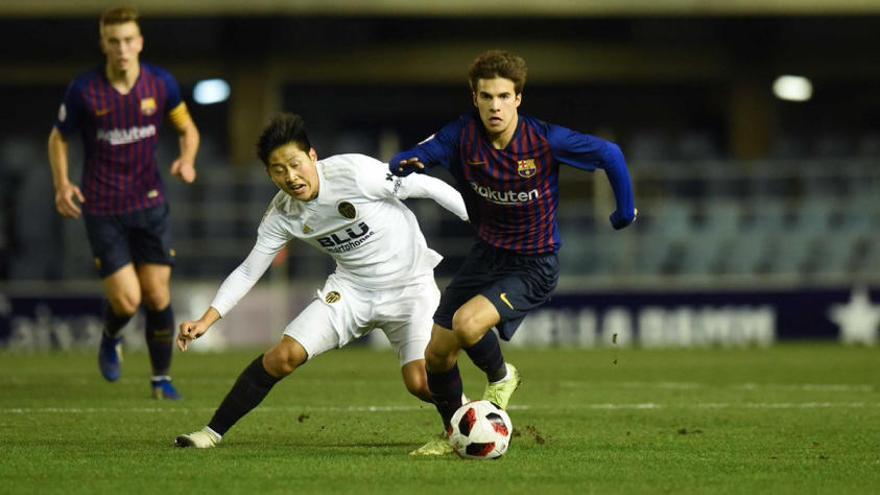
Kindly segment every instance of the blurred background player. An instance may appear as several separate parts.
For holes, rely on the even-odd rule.
[[[178,84],[171,74],[156,66],[139,62],[143,42],[136,10],[128,8],[115,8],[105,12],[100,19],[100,45],[107,63],[75,78],[68,88],[49,138],[49,158],[52,170],[57,211],[64,217],[76,219],[82,214],[97,268],[104,281],[104,291],[108,301],[99,353],[99,367],[104,378],[112,382],[119,379],[121,372],[121,330],[143,303],[146,313],[146,339],[152,366],[151,389],[155,398],[180,399],[169,377],[173,346],[174,318],[170,302],[170,277],[175,253],[171,246],[169,212],[155,154],[160,126],[167,115],[180,136],[180,155],[171,166],[171,173],[187,184],[196,179],[195,158],[199,143],[199,133],[182,100]],[[76,130],[83,138],[85,156],[81,189],[68,177],[68,139]]]
[[[557,255],[561,242],[557,219],[560,163],[586,171],[605,170],[616,198],[616,209],[609,218],[614,229],[623,229],[636,218],[631,180],[621,149],[613,143],[518,114],[528,69],[523,58],[504,51],[492,50],[481,54],[470,67],[469,80],[476,111],[463,115],[414,148],[396,155],[390,161],[391,172],[403,175],[438,164],[452,172],[467,203],[471,221],[477,230],[477,242],[442,295],[426,354],[429,389],[448,433],[451,416],[460,406],[463,388],[456,357],[462,348],[476,365],[486,373],[489,383],[482,398],[505,408],[521,380],[517,369],[504,360],[494,327],[504,340],[510,340],[526,315],[547,301],[559,278]],[[443,455],[453,451],[445,438],[437,438],[410,454],[415,455]]]
[[[239,419],[259,404],[277,382],[317,355],[340,347],[380,327],[396,351],[407,391],[424,401],[432,402],[425,375],[424,349],[430,337],[431,317],[440,297],[432,272],[442,257],[428,247],[413,213],[399,200],[411,197],[430,198],[467,222],[467,211],[459,192],[442,181],[425,175],[402,178],[389,174],[384,163],[364,155],[354,154],[335,155],[320,161],[307,136],[303,120],[297,115],[281,114],[266,127],[258,142],[258,154],[272,182],[280,189],[263,217],[255,246],[244,262],[224,281],[211,304],[200,320],[181,323],[177,343],[182,351],[236,305],[255,284],[290,240],[298,238],[334,258],[337,268],[311,303],[286,327],[280,343],[254,360],[241,374],[205,429],[176,437],[176,445],[181,447],[212,448]]]

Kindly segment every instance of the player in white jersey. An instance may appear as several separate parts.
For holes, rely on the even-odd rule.
[[[428,247],[412,212],[400,201],[409,197],[429,197],[467,222],[468,217],[463,199],[456,190],[439,179],[417,174],[403,178],[390,175],[384,162],[359,154],[338,155],[319,161],[307,137],[301,116],[281,113],[262,133],[257,150],[273,183],[280,188],[259,226],[257,241],[249,256],[222,284],[210,307],[199,320],[181,323],[177,343],[182,352],[236,305],[268,268],[275,257],[291,239],[298,238],[335,258],[337,267],[315,299],[286,328],[279,344],[256,359],[243,371],[205,429],[176,437],[178,447],[212,448],[237,421],[260,403],[275,383],[311,359],[331,349],[341,347],[376,328],[382,329],[397,352],[406,389],[421,400],[431,402],[425,371],[424,350],[430,338],[433,313],[439,302],[440,293],[433,279],[433,269],[443,257]]]

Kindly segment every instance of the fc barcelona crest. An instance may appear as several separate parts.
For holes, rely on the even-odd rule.
[[[327,293],[325,297],[325,302],[329,304],[332,304],[338,302],[341,298],[341,296],[339,292],[335,291],[330,291],[332,292]]]
[[[537,168],[534,159],[518,160],[517,163],[517,171],[518,175],[524,178],[530,178],[536,175]]]
[[[140,106],[141,113],[146,116],[150,116],[156,113],[157,107],[156,100],[152,97],[151,97],[141,99]]]

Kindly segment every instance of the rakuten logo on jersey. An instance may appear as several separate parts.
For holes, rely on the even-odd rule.
[[[141,127],[132,127],[128,129],[113,129],[111,130],[97,129],[97,140],[102,141],[106,141],[113,146],[129,144],[155,136],[157,131],[155,125],[151,124],[150,125]]]
[[[540,194],[537,189],[533,189],[527,192],[523,191],[518,192],[513,190],[503,191],[497,191],[489,187],[479,185],[472,181],[470,184],[474,191],[483,198],[493,203],[503,205],[513,205],[531,202],[539,198]]]

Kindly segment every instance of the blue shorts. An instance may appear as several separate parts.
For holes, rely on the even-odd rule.
[[[130,263],[138,264],[161,264],[173,266],[174,262],[175,252],[171,245],[171,235],[168,204],[117,215],[84,215],[86,229],[93,256],[101,277],[105,278]]]
[[[502,339],[509,341],[529,312],[547,302],[558,281],[559,270],[557,254],[531,256],[523,255],[493,247],[479,240],[473,247],[455,276],[443,292],[439,306],[434,315],[435,324],[451,330],[453,316],[458,309],[476,295],[483,295],[494,305],[501,317],[500,323],[496,326]]]

